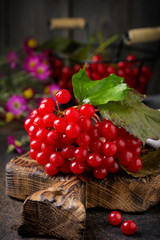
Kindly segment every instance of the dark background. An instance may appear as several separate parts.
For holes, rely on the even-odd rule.
[[[50,18],[59,17],[84,17],[89,27],[91,34],[101,30],[105,39],[115,34],[119,34],[120,37],[127,30],[135,28],[152,27],[160,26],[160,0],[87,0],[26,0],[0,0],[0,54],[5,53],[8,47],[18,47],[22,46],[23,42],[26,37],[35,37],[39,43],[41,43],[54,37],[55,36],[62,36],[67,37],[70,35],[70,31],[64,30],[57,30],[53,32],[50,31],[47,24]],[[147,89],[147,94],[160,94],[160,60],[158,59],[154,65],[154,76]],[[82,41],[86,41],[86,35],[84,30],[74,30],[71,35],[76,39]],[[158,52],[159,42],[155,42],[150,44],[141,44],[148,49],[151,48]]]
[[[59,17],[84,17],[90,28],[90,34],[94,33],[98,31],[102,31],[105,38],[106,39],[114,34],[122,35],[126,30],[135,28],[160,26],[160,0],[0,0],[0,54],[6,53],[9,48],[22,46],[25,38],[30,36],[36,38],[39,44],[56,36],[70,37],[70,32],[66,30],[58,30],[53,32],[49,31],[47,23],[50,18]],[[152,239],[156,240],[160,238],[159,226],[160,204],[143,213],[135,214],[131,213],[123,213],[123,218],[135,220],[139,228],[138,232],[134,236],[128,237],[122,234],[120,228],[114,228],[107,224],[106,220],[110,211],[103,209],[95,209],[87,210],[87,215],[85,239],[103,239],[107,240],[109,239],[124,240],[139,239],[143,240]],[[23,135],[25,130],[17,129],[13,125],[13,129],[7,128],[1,129],[0,136],[0,148],[1,152],[0,157],[0,229],[0,240],[12,240],[23,239],[17,235],[16,229],[20,222],[22,202],[9,198],[5,193],[5,166],[15,154],[10,155],[6,153],[7,145],[7,137],[12,133],[16,139]],[[147,93],[155,96],[156,107],[160,107],[160,56],[155,65],[154,76],[147,89]],[[78,40],[86,41],[86,36],[84,30],[74,30],[72,33],[73,37]],[[158,49],[159,42],[148,44],[144,44],[144,46],[155,50]],[[156,97],[159,93],[159,98]],[[158,104],[156,99],[159,99]]]

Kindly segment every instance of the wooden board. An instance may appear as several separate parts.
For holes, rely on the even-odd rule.
[[[19,229],[19,234],[23,236],[43,236],[41,235],[54,236],[64,239],[81,239],[85,226],[86,212],[86,208],[90,208],[100,206],[109,209],[118,209],[129,212],[139,212],[147,210],[148,208],[157,204],[160,200],[160,173],[152,177],[138,179],[128,176],[122,172],[112,175],[108,175],[104,180],[97,180],[91,176],[61,175],[61,174],[52,177],[47,175],[44,170],[44,167],[40,165],[35,161],[29,158],[28,153],[22,156],[13,159],[6,165],[6,191],[9,196],[22,200],[25,200],[23,207],[22,218],[22,223]]]

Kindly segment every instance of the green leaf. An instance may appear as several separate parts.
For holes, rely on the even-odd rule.
[[[133,90],[130,90],[126,96],[123,101],[113,102],[108,102],[107,104],[99,106],[100,112],[103,117],[108,119],[112,121],[116,125],[124,128],[129,132],[138,138],[144,143],[145,143],[147,138],[155,139],[155,140],[160,138],[160,112],[156,110],[150,108],[141,102],[144,98],[144,96],[140,94]]]
[[[140,157],[143,163],[142,169],[138,172],[134,173],[129,171],[128,170],[127,168],[121,165],[121,166],[126,172],[134,177],[145,177],[150,175],[154,175],[159,171],[157,170],[160,165],[160,149],[156,149],[158,150],[150,150],[148,151]]]
[[[90,104],[98,106],[99,105],[104,104],[110,101],[119,101],[123,100],[126,95],[127,89],[128,91],[127,84],[124,83],[124,79],[113,74],[112,73],[109,77],[99,80],[93,81],[88,77],[84,68],[77,73],[73,75],[72,79],[74,94],[75,96],[78,100],[80,104],[85,103],[90,103]]]

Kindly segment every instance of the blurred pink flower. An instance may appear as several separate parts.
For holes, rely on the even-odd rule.
[[[12,148],[16,150],[18,154],[23,154],[25,151],[22,149],[21,144],[19,141],[15,140],[13,136],[9,136],[8,139],[8,150],[11,145],[14,147]]]
[[[27,108],[27,102],[24,97],[17,95],[12,95],[8,100],[8,102],[6,104],[7,111],[8,111],[14,114],[15,117],[21,115]]]
[[[30,55],[26,57],[24,61],[24,69],[28,72],[33,72],[38,64],[40,63],[39,57],[35,55]]]
[[[18,63],[18,55],[13,51],[12,51],[8,53],[7,56],[8,63],[10,64],[11,69],[15,69],[17,67]]]
[[[34,70],[34,72],[32,73],[34,77],[40,80],[40,81],[44,81],[45,80],[50,76],[50,72],[49,68],[46,64],[42,63],[41,63],[39,64],[38,64]]]
[[[55,84],[51,84],[49,87],[49,90],[51,97],[54,101],[55,103],[56,101],[56,94],[60,89],[60,87],[59,86]]]
[[[23,48],[24,50],[24,52],[29,53],[31,53],[37,48],[38,44],[36,40],[37,39],[32,38],[29,38],[25,39]]]

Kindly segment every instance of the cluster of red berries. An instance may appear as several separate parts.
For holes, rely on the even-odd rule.
[[[133,235],[136,231],[138,228],[135,222],[131,220],[127,220],[123,222],[121,226],[121,229],[124,234],[129,235]],[[120,212],[116,211],[114,211],[110,213],[108,217],[109,223],[113,225],[113,226],[117,226],[121,224],[122,220],[122,216]]]
[[[147,65],[142,65],[144,66],[140,67],[141,64],[135,55],[131,54],[127,56],[125,61],[120,61],[116,64],[109,64],[104,63],[102,57],[98,55],[93,56],[92,61],[86,65],[86,72],[90,79],[94,80],[98,80],[108,76],[112,73],[125,78],[125,82],[129,85],[129,87],[137,89],[140,93],[144,93],[146,89],[148,82],[151,78],[152,77],[152,73],[150,69]],[[57,57],[53,56],[51,60],[52,70],[53,70],[51,74],[55,81],[57,82],[61,89],[67,89],[71,93],[73,92],[73,88],[71,78],[72,80],[72,75],[78,72],[83,66],[83,64],[75,64],[73,67],[69,66],[65,66],[64,61],[61,59]]]
[[[132,54],[131,54],[127,56],[125,61],[120,61],[116,64],[105,64],[102,59],[101,55],[96,55],[92,58],[92,62],[86,66],[86,71],[88,76],[93,80],[98,80],[108,76],[112,73],[113,73],[121,77],[124,77],[125,81],[129,86],[129,87],[137,89],[140,93],[144,93],[148,82],[151,78],[152,77],[152,73],[149,67],[145,65],[141,66],[140,68],[140,63],[136,56]]]
[[[95,108],[89,104],[84,104],[80,107],[71,107],[62,112],[60,110],[58,105],[58,109],[55,109],[55,104],[52,99],[48,98],[42,100],[38,109],[33,110],[29,118],[25,122],[24,126],[30,137],[30,151],[29,153],[31,158],[37,160],[38,163],[45,166],[46,173],[50,175],[55,175],[60,171],[67,174],[71,172],[75,174],[81,174],[86,171],[93,171],[93,174],[96,178],[101,179],[105,178],[109,172],[114,173],[118,172],[120,168],[120,164],[126,167],[133,172],[138,172],[142,166],[142,160],[138,157],[141,153],[141,141],[128,133],[122,128],[118,128],[110,121],[105,119],[92,125],[92,119],[96,120],[100,118],[95,113]],[[56,93],[57,102],[62,103],[67,103],[71,97],[70,93],[65,88]]]

